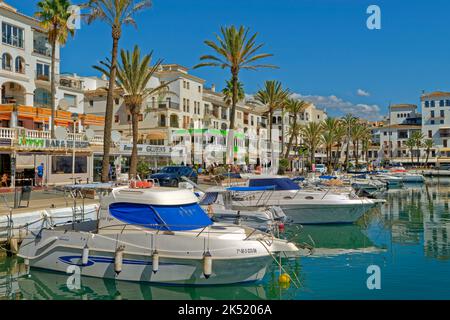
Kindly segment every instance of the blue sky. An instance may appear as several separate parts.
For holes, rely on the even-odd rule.
[[[279,0],[275,1],[263,0],[153,0],[153,7],[137,16],[138,30],[131,27],[125,27],[120,45],[124,48],[129,48],[138,43],[144,51],[154,50],[154,56],[168,63],[178,63],[188,67],[195,65],[202,54],[211,52],[202,42],[206,39],[212,39],[223,25],[244,25],[259,33],[258,40],[266,44],[262,51],[275,54],[265,62],[277,64],[280,69],[259,71],[242,71],[241,77],[247,93],[254,93],[268,79],[280,80],[294,92],[324,108],[333,116],[352,111],[356,115],[375,118],[386,113],[388,103],[418,103],[421,91],[450,90],[450,18],[450,0],[411,1],[399,0]],[[109,55],[111,48],[110,29],[100,21],[90,26],[84,25],[62,50],[62,71],[88,75],[97,74],[90,66]],[[224,69],[205,68],[191,71],[191,73],[207,80],[207,87],[213,83],[220,88],[230,76]],[[381,8],[381,30],[369,30],[366,26],[366,8],[374,3]],[[5,0],[26,14],[33,15],[38,0]]]

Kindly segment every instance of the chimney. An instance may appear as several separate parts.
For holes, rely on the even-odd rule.
[[[211,91],[214,92],[215,92],[215,84],[212,84],[211,87]]]

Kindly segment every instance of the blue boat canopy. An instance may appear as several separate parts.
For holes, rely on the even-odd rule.
[[[273,190],[298,190],[300,189],[299,185],[292,181],[291,179],[287,178],[258,178],[256,179],[250,179],[249,184],[250,187],[260,187],[269,186],[273,188],[275,189]]]
[[[256,186],[248,187],[236,186],[227,188],[227,190],[232,191],[241,191],[243,192],[258,191],[275,190],[275,186],[273,185],[269,185],[271,186]]]
[[[139,225],[151,229],[171,231],[179,231],[192,230],[206,227],[214,223],[197,203],[170,206],[164,205],[154,205],[135,203],[118,202],[110,205],[109,210],[111,215],[115,218],[128,224]]]

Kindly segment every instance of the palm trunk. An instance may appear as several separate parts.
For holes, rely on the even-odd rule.
[[[417,165],[420,166],[420,148],[416,149],[417,153]]]
[[[55,68],[56,60],[56,41],[53,41],[51,45],[52,46],[52,50],[51,77],[51,114],[52,122],[48,124],[51,126],[51,135],[52,139],[55,139],[55,124],[56,102],[56,75],[55,77],[56,72]]]
[[[287,147],[285,154],[285,158],[287,159],[289,155],[290,150],[292,146],[292,143],[294,138],[294,134],[293,133],[295,132],[292,132],[292,134],[290,136]],[[296,126],[297,120],[295,116],[292,126],[292,128],[295,128]]]
[[[118,30],[113,27],[112,35],[113,39],[113,43],[111,65],[110,75],[105,114],[104,141],[103,151],[102,170],[102,176],[101,178],[102,182],[108,182],[109,180],[110,153],[111,137],[112,126],[113,116],[113,101],[115,84],[116,78],[118,43],[120,38],[117,34],[118,32],[120,35],[120,29]]]
[[[427,151],[426,153],[426,157],[425,164],[427,168],[428,166],[429,155],[430,151]]]
[[[137,171],[138,153],[137,149],[138,135],[139,129],[138,114],[140,109],[135,106],[131,107],[133,108],[130,108],[132,120],[132,137],[133,135],[132,150],[131,156],[130,167],[129,178],[132,179],[137,177]]]
[[[348,135],[346,143],[346,148],[345,165],[345,169],[348,170],[349,160],[349,148],[350,142],[350,138]]]
[[[232,84],[233,88],[232,93],[232,104],[230,112],[230,127],[228,132],[227,141],[227,149],[226,160],[227,164],[234,164],[234,140],[235,118],[235,112],[237,103],[238,95],[238,77],[237,72],[232,70]]]
[[[358,139],[356,143],[356,147],[355,162],[356,166],[358,166],[359,162],[359,143]]]

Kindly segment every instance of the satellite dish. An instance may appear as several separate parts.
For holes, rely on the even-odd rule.
[[[111,138],[114,143],[116,143],[120,141],[122,136],[121,137],[121,133],[116,130],[115,130],[111,132]]]
[[[65,99],[61,99],[59,102],[59,109],[64,110],[62,111],[67,111],[69,107],[69,104],[67,100]]]
[[[90,129],[87,129],[85,133],[86,137],[89,139],[90,139],[94,138],[95,134],[94,130]]]
[[[56,127],[55,130],[55,137],[59,140],[65,140],[67,137],[67,133],[66,128],[62,127]]]

